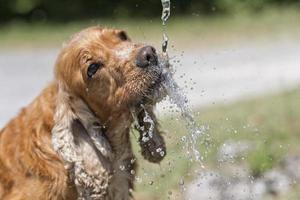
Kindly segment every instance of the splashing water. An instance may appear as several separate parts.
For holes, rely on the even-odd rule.
[[[185,136],[183,136],[182,141],[186,144],[187,154],[192,161],[192,157],[191,152],[193,153],[195,162],[196,161],[201,161],[201,157],[200,153],[197,149],[197,141],[200,136],[204,134],[205,129],[203,126],[201,127],[197,124],[192,114],[192,111],[189,105],[189,102],[186,96],[183,91],[177,84],[173,78],[173,73],[170,69],[166,69],[164,73],[164,79],[163,86],[165,89],[170,99],[171,103],[175,104],[180,110],[181,112],[182,118],[184,119],[189,135]],[[161,62],[163,66],[164,65],[166,64],[166,60],[165,62]]]
[[[189,157],[191,157],[191,152],[193,153],[196,161],[200,161],[201,157],[200,153],[197,149],[196,144],[199,136],[204,134],[204,127],[199,127],[196,122],[193,115],[192,116],[192,111],[188,103],[188,99],[182,90],[177,84],[173,78],[173,71],[171,71],[167,52],[168,44],[169,40],[165,30],[167,20],[170,16],[170,10],[171,4],[170,0],[161,0],[162,4],[162,14],[161,18],[164,29],[163,37],[162,48],[163,53],[160,62],[161,67],[164,69],[164,74],[163,72],[164,80],[163,85],[172,103],[176,105],[180,109],[187,128],[189,132],[189,135],[182,138],[183,142],[185,142],[187,151]]]
[[[182,117],[185,121],[186,127],[189,133],[187,136],[182,136],[182,141],[185,145],[184,147],[187,151],[187,155],[190,160],[199,162],[203,158],[200,153],[197,149],[197,142],[200,136],[204,135],[205,128],[198,126],[195,120],[191,109],[187,98],[182,89],[178,86],[173,77],[174,72],[170,66],[167,50],[168,46],[168,38],[165,32],[165,28],[164,28],[162,48],[163,52],[159,59],[160,66],[163,70],[162,77],[163,75],[163,80],[162,85],[169,97],[172,104],[174,104],[180,109]],[[148,131],[143,128],[145,127],[140,127],[138,123],[137,116],[134,110],[131,111],[135,122],[135,127],[143,133],[142,137],[142,141],[145,142],[149,141],[153,135],[153,130],[155,125],[153,120],[143,105],[140,106],[144,109],[145,115],[143,121],[151,125]],[[170,15],[170,0],[161,0],[163,8],[162,15],[163,26],[166,27],[166,22]],[[157,149],[157,152],[162,153],[161,149]]]
[[[148,130],[144,130],[144,127],[140,127],[138,126],[139,129],[143,131],[142,140],[143,142],[147,142],[153,137],[153,133],[155,125],[155,124],[153,120],[150,116],[146,109],[145,109],[144,105],[141,105],[141,106],[144,110],[145,115],[143,119],[144,122],[150,124],[150,126]]]

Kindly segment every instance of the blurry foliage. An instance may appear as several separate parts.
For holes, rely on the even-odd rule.
[[[261,176],[266,172],[277,166],[284,156],[284,150],[283,150],[277,147],[279,146],[274,144],[277,142],[275,140],[273,144],[269,141],[265,141],[267,142],[257,144],[257,148],[248,155],[246,159],[251,170],[251,172],[252,176],[256,177],[260,177]]]
[[[122,17],[147,17],[156,16],[161,13],[161,4],[160,0],[90,0],[86,1],[82,0],[65,0],[63,1],[57,0],[0,0],[0,22],[7,22],[13,20],[41,21],[45,20],[54,21],[65,21],[98,17],[107,17],[111,18]],[[172,0],[172,12],[177,15],[186,14],[207,15],[224,13],[225,14],[231,14],[238,11],[245,11],[256,12],[261,10],[268,6],[296,5],[300,4],[300,0]]]

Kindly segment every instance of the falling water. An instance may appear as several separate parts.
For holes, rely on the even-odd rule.
[[[170,15],[170,7],[171,3],[170,5],[170,0],[161,0],[163,9],[162,12],[162,16],[161,18],[163,22],[163,25],[165,25],[167,20],[168,20],[168,19]]]
[[[204,127],[200,127],[196,122],[193,115],[192,116],[192,111],[189,105],[189,102],[184,92],[177,84],[173,78],[172,74],[173,74],[171,70],[169,69],[165,69],[164,76],[164,82],[163,84],[166,91],[170,99],[171,103],[175,104],[180,110],[181,112],[182,117],[184,120],[189,133],[187,136],[183,136],[182,138],[182,142],[186,144],[187,153],[189,157],[189,158],[193,159],[191,153],[193,153],[195,162],[196,161],[200,161],[201,157],[200,153],[197,149],[197,141],[202,134],[203,136],[205,128]],[[161,63],[164,65],[163,63],[167,63],[162,61]]]
[[[170,8],[171,4],[170,0],[161,0],[162,4],[162,16],[161,16],[163,27],[164,25],[164,31],[163,35],[162,50],[164,55],[167,56],[168,41],[168,37],[165,30],[166,23],[170,15]]]
[[[165,30],[167,20],[170,16],[170,8],[171,4],[170,0],[161,0],[162,4],[162,14],[161,18],[164,29],[163,36],[162,49],[163,53],[160,62],[162,66],[161,66],[164,70],[164,81],[163,85],[172,103],[176,105],[180,109],[187,128],[189,132],[189,135],[183,137],[182,139],[186,146],[188,155],[191,159],[191,152],[192,152],[196,161],[200,161],[201,157],[200,153],[197,149],[196,144],[199,137],[201,135],[204,133],[204,128],[198,126],[192,114],[191,115],[192,111],[188,103],[188,99],[182,90],[177,84],[174,80],[172,75],[173,75],[172,69],[170,67],[167,50],[169,40]]]
[[[197,149],[197,142],[200,136],[204,134],[204,127],[200,127],[196,122],[193,115],[187,98],[182,89],[178,86],[173,77],[174,72],[170,66],[169,59],[167,51],[168,45],[168,38],[165,32],[166,21],[167,21],[170,15],[170,0],[161,0],[163,8],[162,15],[161,20],[162,18],[164,28],[162,48],[163,52],[159,59],[160,66],[163,70],[162,76],[164,80],[162,84],[170,99],[171,103],[176,105],[180,110],[188,131],[190,133],[182,137],[182,141],[185,145],[184,146],[187,151],[187,155],[189,159],[197,161],[201,161],[202,159],[200,153]],[[135,126],[140,130],[144,131],[141,139],[145,142],[152,138],[152,134],[154,125],[154,121],[147,112],[144,108],[146,114],[143,120],[151,125],[149,130],[143,130],[143,127],[139,127],[136,117],[135,111],[132,111],[133,118],[135,119]]]

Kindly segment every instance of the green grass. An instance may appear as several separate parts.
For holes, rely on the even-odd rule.
[[[281,9],[270,9],[261,13],[249,14],[240,12],[230,16],[217,16],[213,17],[195,16],[185,16],[178,17],[173,15],[168,22],[167,31],[172,44],[179,50],[182,48],[204,48],[218,46],[239,44],[244,41],[249,42],[268,42],[284,38],[291,37],[298,38],[300,31],[300,12],[292,8],[283,8]],[[132,38],[136,41],[151,43],[155,45],[160,45],[163,30],[159,16],[150,20],[140,19],[122,19],[118,20],[96,19],[88,21],[77,21],[69,23],[36,23],[32,24],[15,21],[0,27],[0,40],[1,48],[26,48],[30,47],[34,48],[39,47],[58,47],[74,33],[86,27],[93,25],[98,25],[121,28],[127,30]]]
[[[199,140],[199,149],[206,155],[203,163],[206,168],[211,169],[216,168],[219,164],[216,157],[216,153],[220,145],[229,140],[240,140],[252,142],[255,146],[254,150],[250,151],[246,156],[235,162],[240,162],[245,165],[248,165],[253,176],[259,176],[267,170],[277,165],[287,153],[300,153],[300,88],[279,94],[267,96],[246,101],[238,102],[227,105],[216,106],[198,110],[197,118],[198,124],[209,126],[209,130],[207,132],[210,136],[208,141],[209,147],[205,147]],[[189,161],[185,155],[180,138],[187,133],[181,120],[176,120],[168,117],[161,120],[163,129],[167,131],[166,136],[168,150],[168,154],[164,161],[159,165],[150,164],[139,157],[139,169],[138,176],[140,180],[137,185],[137,196],[141,199],[158,199],[165,200],[168,196],[168,192],[172,192],[172,200],[176,195],[180,195],[179,180],[183,178],[188,181],[194,178],[194,169],[201,169],[200,165]],[[288,195],[299,197],[299,193],[295,192]],[[135,137],[133,137],[133,144],[137,143]],[[135,152],[139,149],[135,144]],[[136,152],[137,156],[140,153]],[[181,199],[180,197],[175,199]]]

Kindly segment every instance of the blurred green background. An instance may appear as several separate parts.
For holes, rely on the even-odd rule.
[[[98,17],[114,18],[127,17],[152,17],[160,15],[161,2],[157,0],[91,0],[87,1],[79,0],[67,0],[63,1],[57,0],[2,0],[0,10],[0,21],[3,23],[9,22],[15,20],[22,20],[30,22],[38,22],[46,20],[53,22],[63,22],[78,19],[86,19]],[[261,12],[266,8],[271,6],[276,7],[291,6],[300,8],[300,0],[176,0],[172,2],[172,11],[175,16],[184,15],[189,15],[193,14],[206,15],[229,14],[233,14],[238,10],[243,12],[247,11],[252,12]]]

